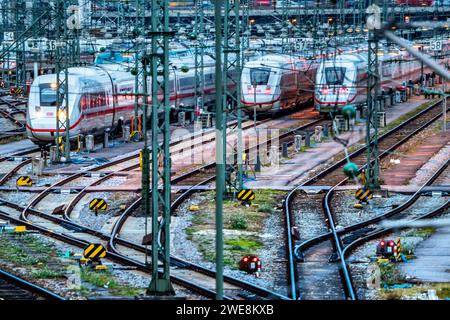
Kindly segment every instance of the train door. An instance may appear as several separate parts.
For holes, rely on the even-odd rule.
[[[170,102],[170,106],[173,108],[177,108],[179,105],[178,96],[177,79],[177,75],[175,71],[172,71],[170,76],[169,85],[169,93],[170,99],[169,97]]]

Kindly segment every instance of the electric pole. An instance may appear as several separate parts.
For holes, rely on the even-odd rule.
[[[168,0],[152,0],[151,15],[151,52],[150,56],[151,94],[152,107],[151,118],[152,145],[151,180],[152,240],[152,279],[147,293],[154,295],[175,295],[170,279],[170,230],[171,208],[171,170],[170,147],[170,97],[169,68],[169,38],[172,34],[169,30],[169,17]],[[158,262],[160,256],[162,263],[162,274],[159,273]],[[144,139],[147,140],[147,131],[145,126]],[[147,155],[144,160],[150,161]],[[162,135],[162,143],[158,140]],[[146,147],[144,153],[149,154]],[[158,187],[161,180],[162,188]],[[146,92],[143,99],[147,99]],[[158,121],[161,114],[162,120]],[[162,239],[157,239],[160,234]],[[144,118],[143,123],[148,119]]]
[[[381,27],[381,12],[379,7],[375,5],[371,5],[367,10],[367,14],[373,14],[367,18],[367,26],[369,30],[368,49],[368,60],[367,101],[366,140],[367,150],[366,187],[372,190],[379,189],[379,157],[378,142],[378,105],[377,101],[379,94],[379,79],[378,58],[379,40],[377,32]]]

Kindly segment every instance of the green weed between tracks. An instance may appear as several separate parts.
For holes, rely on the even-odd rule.
[[[280,205],[285,193],[284,191],[268,190],[255,190],[256,197],[252,202],[253,206],[249,207],[245,207],[238,201],[228,200],[224,201],[223,220],[224,218],[224,264],[233,267],[237,267],[240,260],[244,255],[255,254],[265,246],[261,237],[263,230],[266,218],[275,213],[275,208]],[[203,200],[199,203],[200,211],[193,212],[190,225],[185,231],[189,240],[193,241],[196,246],[206,261],[214,262],[215,258],[215,205],[213,192],[205,192],[203,195]]]

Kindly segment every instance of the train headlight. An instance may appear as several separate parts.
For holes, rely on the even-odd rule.
[[[321,94],[324,95],[328,95],[329,91],[330,90],[326,87],[325,87],[321,89],[320,90]]]
[[[346,87],[341,87],[339,90],[340,93],[343,94],[347,94],[348,92],[348,88]]]
[[[269,86],[267,86],[265,90],[265,94],[268,95],[272,93],[271,87]]]
[[[56,90],[58,86],[58,84],[56,83],[51,83],[50,86],[51,89]]]

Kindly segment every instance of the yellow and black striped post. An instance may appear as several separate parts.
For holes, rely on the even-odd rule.
[[[355,198],[359,200],[360,201],[367,202],[373,198],[373,194],[371,190],[369,189],[361,188],[363,189],[358,189],[355,193]]]
[[[105,257],[107,252],[105,248],[102,244],[89,244],[84,250],[83,254],[85,259],[96,260]]]
[[[96,212],[100,210],[102,211],[106,211],[108,207],[106,200],[100,198],[96,198],[92,200],[89,205],[90,210],[94,211]]]
[[[402,252],[401,254],[402,250],[400,237],[397,241],[396,246],[395,259],[398,263],[399,262],[402,260]]]
[[[32,186],[33,184],[33,180],[28,176],[20,176],[16,181],[16,185],[19,186]]]
[[[238,200],[242,201],[244,203],[248,203],[253,200],[255,199],[255,193],[250,189],[244,189],[240,191],[239,192],[237,196]]]

